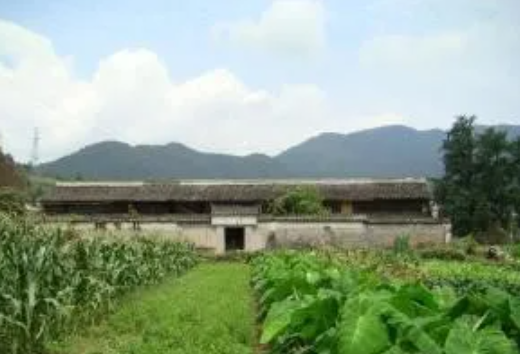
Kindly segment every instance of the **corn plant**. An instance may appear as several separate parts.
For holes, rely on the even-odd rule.
[[[155,240],[136,239],[130,240],[99,238],[83,239],[59,229],[38,226],[24,219],[15,220],[0,213],[0,353],[23,354],[35,354],[43,352],[46,342],[80,326],[87,325],[112,309],[115,300],[121,295],[138,286],[159,283],[166,275],[180,275],[195,264],[196,259],[193,247],[189,244]]]

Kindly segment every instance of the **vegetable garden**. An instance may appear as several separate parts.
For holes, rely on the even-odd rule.
[[[53,348],[59,352],[82,352],[86,345],[94,352],[134,353],[147,352],[168,353],[199,352],[268,353],[349,354],[392,354],[415,353],[438,354],[511,354],[520,352],[520,266],[518,245],[509,252],[514,258],[504,261],[489,261],[469,255],[475,252],[462,252],[454,246],[413,251],[400,242],[393,250],[281,250],[245,256],[241,254],[229,256],[224,264],[212,261],[179,280],[173,279],[195,266],[200,258],[190,244],[147,238],[85,237],[69,231],[39,226],[25,219],[14,219],[0,215],[0,353],[19,354],[37,354]],[[253,297],[257,301],[258,343],[254,343]],[[252,289],[247,285],[250,273]],[[232,264],[229,260],[248,264]]]
[[[497,265],[440,261],[426,262],[409,255],[395,255],[388,252],[363,251],[335,252],[300,252],[287,251],[259,257],[253,261],[253,285],[259,299],[260,313],[263,329],[260,341],[268,346],[270,353],[391,354],[405,353],[456,354],[476,353],[499,354],[518,353],[520,342],[520,299],[518,289],[520,282],[518,270],[501,268]]]

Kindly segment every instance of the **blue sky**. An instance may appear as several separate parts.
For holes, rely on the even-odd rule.
[[[107,139],[122,140],[134,144],[178,141],[202,150],[245,154],[257,151],[274,154],[313,135],[327,131],[347,132],[387,124],[405,124],[421,129],[448,127],[456,114],[477,114],[482,124],[503,123],[520,124],[520,0],[247,0],[190,1],[170,0],[128,1],[0,0],[0,127],[4,148],[23,161],[29,155],[32,127],[39,127],[42,136],[41,153],[43,160],[55,158],[89,143]]]

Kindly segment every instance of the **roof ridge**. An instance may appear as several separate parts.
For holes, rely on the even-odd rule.
[[[385,183],[424,183],[428,180],[423,177],[409,177],[405,178],[319,178],[315,179],[297,178],[275,179],[194,179],[176,180],[160,182],[132,181],[78,181],[56,182],[56,186],[61,187],[90,187],[94,186],[121,187],[150,186],[168,186],[172,185],[189,186],[236,185],[331,185]]]

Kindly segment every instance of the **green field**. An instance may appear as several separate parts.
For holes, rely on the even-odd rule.
[[[388,250],[344,250],[338,249],[278,250],[248,255],[240,253],[225,256],[226,262],[197,254],[193,246],[156,237],[116,237],[108,233],[90,235],[40,226],[25,219],[15,219],[0,215],[0,353],[13,354],[204,354],[270,353],[275,354],[512,354],[520,353],[520,245],[508,245],[500,258],[489,258],[489,249],[460,240],[450,245],[413,249],[402,240]]]
[[[180,279],[171,279],[158,286],[138,291],[127,298],[118,310],[100,325],[90,329],[80,337],[73,337],[55,346],[51,353],[84,354],[154,354],[165,353],[178,354],[185,353],[195,354],[214,353],[243,354],[252,353],[254,338],[254,318],[252,297],[249,285],[249,267],[243,264],[217,263],[215,264],[203,264]]]

